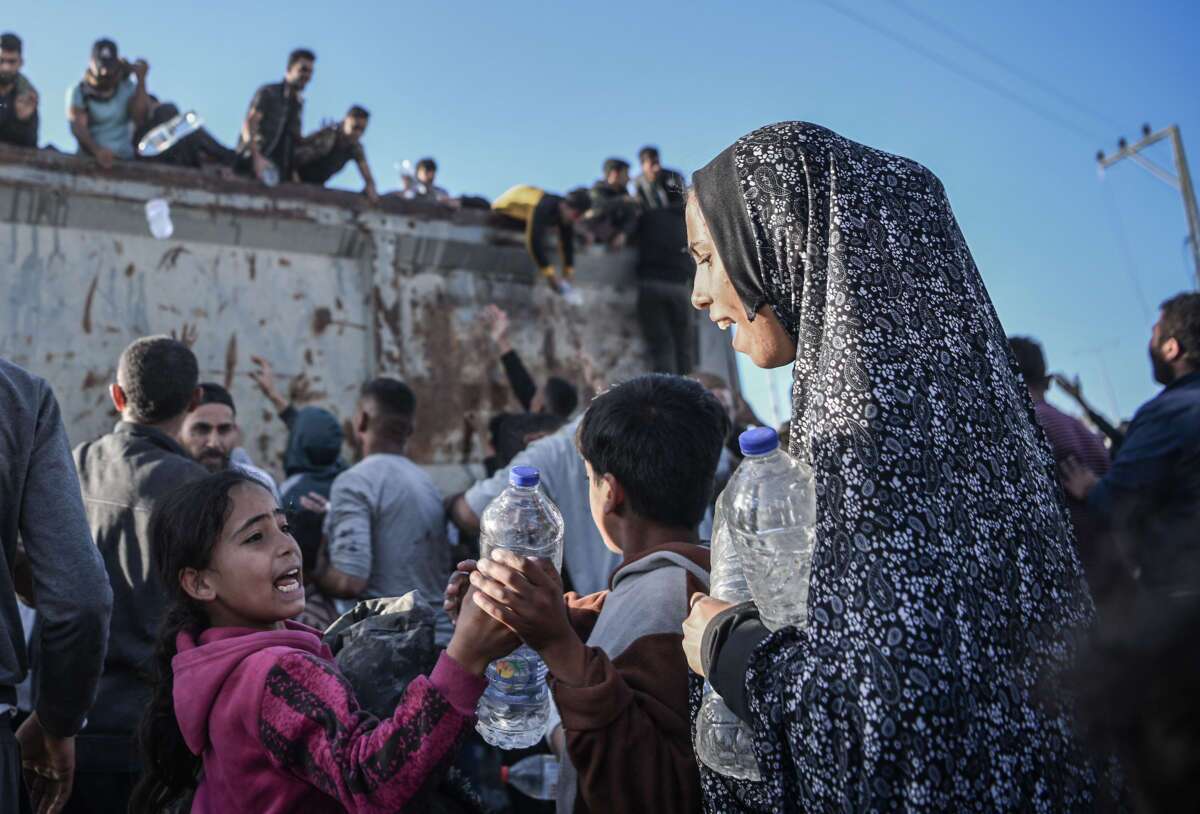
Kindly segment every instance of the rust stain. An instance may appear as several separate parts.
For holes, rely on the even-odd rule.
[[[158,271],[166,268],[174,268],[178,262],[183,253],[189,253],[186,247],[181,245],[168,250],[163,254],[157,266]]]
[[[90,334],[92,330],[92,326],[91,311],[98,282],[98,273],[93,279],[89,287],[86,295],[82,320],[82,329],[85,334]]]
[[[307,365],[312,366],[314,363],[314,358],[311,349],[306,349],[304,355],[305,360]]]
[[[339,296],[335,300],[335,307],[339,310],[344,310],[344,306],[343,302]]]
[[[290,260],[285,257],[279,257],[278,260],[278,265],[285,267],[290,267],[292,264]]]
[[[107,383],[112,375],[112,370],[110,369],[100,373],[90,370],[88,370],[83,381],[82,386],[82,390],[89,390]]]
[[[171,304],[159,304],[159,309],[177,315],[182,315],[182,311],[176,306]]]
[[[55,356],[54,352],[48,352],[45,357],[45,362],[48,363],[52,362]]]
[[[119,255],[123,254],[123,243],[119,240],[114,240],[114,244],[115,254]]]
[[[315,309],[312,320],[312,332],[316,335],[321,335],[328,327],[332,321],[332,314],[329,308],[322,306]]]
[[[132,262],[127,265],[124,271],[124,275],[128,278],[133,277],[136,271],[134,264]]]
[[[122,333],[122,329],[118,327],[110,325],[105,325],[105,332],[109,334],[118,334]]]
[[[247,256],[248,262],[249,277],[252,282],[256,277],[256,267],[257,259],[255,254],[250,254]]]
[[[303,292],[295,292],[293,295],[293,300],[302,300],[305,296]]]
[[[235,332],[230,337],[226,350],[225,359],[224,385],[226,389],[232,389],[237,362],[238,353],[237,344],[237,336]]]

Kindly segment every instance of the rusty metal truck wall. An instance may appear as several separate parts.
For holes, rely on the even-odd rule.
[[[373,375],[392,374],[410,383],[418,397],[418,427],[409,449],[414,460],[444,470],[482,459],[484,441],[472,419],[515,406],[478,315],[491,301],[510,311],[513,342],[537,379],[556,372],[583,383],[586,359],[611,382],[645,369],[645,349],[635,321],[632,253],[581,252],[577,274],[586,305],[571,307],[537,281],[519,232],[484,212],[445,213],[397,200],[367,209],[359,196],[328,190],[284,188],[280,190],[152,166],[132,166],[105,173],[90,162],[46,152],[0,150],[0,354],[48,379],[59,397],[71,439],[76,443],[107,431],[116,419],[107,394],[120,350],[137,336],[195,328],[202,379],[225,384],[235,397],[248,451],[279,475],[287,432],[248,378],[251,354],[266,356],[280,374],[279,387],[301,403],[321,404],[348,422],[360,384]],[[175,235],[162,241],[150,237],[143,204],[156,196],[169,199]],[[704,367],[728,374],[728,355],[706,344]]]

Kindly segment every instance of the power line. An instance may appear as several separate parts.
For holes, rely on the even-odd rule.
[[[1114,230],[1125,260],[1125,267],[1142,312],[1143,319],[1150,320],[1150,311],[1140,281],[1140,270],[1137,264],[1126,230],[1124,220],[1118,207],[1110,185],[1102,178],[1101,183],[1110,217],[1114,225]]]
[[[1015,93],[1004,86],[988,78],[975,73],[940,54],[925,47],[919,43],[901,35],[831,0],[817,0],[817,2],[873,31],[914,51],[939,65],[945,69],[998,95],[1071,132],[1089,144],[1095,143],[1095,136],[1074,123],[1043,107]]]
[[[934,29],[955,42],[1049,95],[1104,124],[1119,129],[1122,125],[1104,114],[1081,102],[1046,82],[1036,74],[1011,63],[980,45],[936,18],[930,16],[912,7],[902,0],[891,0],[892,4],[913,18]]]

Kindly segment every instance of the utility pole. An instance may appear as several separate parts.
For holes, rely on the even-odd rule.
[[[1153,133],[1149,125],[1143,125],[1141,140],[1130,146],[1123,137],[1118,142],[1118,152],[1108,157],[1101,149],[1096,157],[1102,171],[1124,158],[1133,160],[1156,177],[1178,190],[1182,195],[1188,226],[1190,245],[1197,285],[1200,289],[1200,215],[1178,125],[1172,125]],[[1140,153],[1148,147],[1169,137],[1172,143],[1175,168],[1175,174]]]

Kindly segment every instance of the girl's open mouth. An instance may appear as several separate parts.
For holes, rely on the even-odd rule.
[[[283,593],[288,594],[302,589],[302,585],[299,568],[294,568],[285,572],[274,580],[274,585],[275,589]]]

